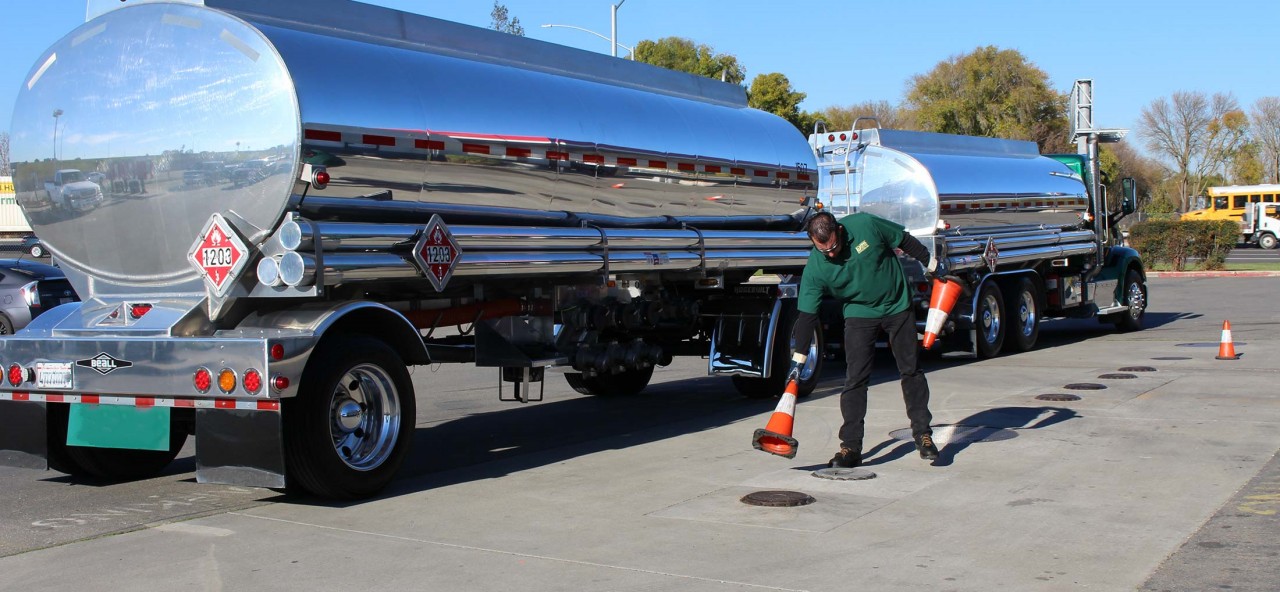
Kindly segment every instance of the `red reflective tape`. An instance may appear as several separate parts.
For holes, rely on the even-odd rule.
[[[765,170],[758,170],[758,169],[753,172],[754,176],[759,177],[767,177],[769,176],[769,172]]]
[[[710,173],[721,173],[722,169],[720,166],[706,165],[704,168],[705,172]]]
[[[806,174],[798,174],[797,176],[798,180],[804,181],[808,181],[811,179],[810,175]]]
[[[623,166],[637,166],[637,159],[633,158],[625,157],[619,157],[617,160],[618,165]]]
[[[730,169],[730,174],[735,175],[741,176],[745,176],[747,171],[743,168],[734,167]]]
[[[529,149],[525,148],[507,147],[506,150],[506,156],[511,157],[530,157],[533,152]]]
[[[151,407],[155,405],[155,399],[151,397],[136,397],[135,400],[135,406],[142,407]]]
[[[195,401],[192,399],[174,399],[174,407],[195,407]]]
[[[546,151],[546,158],[550,160],[562,160],[566,161],[569,160],[569,155],[567,152],[551,151]]]
[[[781,179],[790,179],[790,173],[780,171],[776,173],[776,178]]]
[[[422,139],[416,139],[414,144],[416,148],[420,149],[439,150],[444,150],[445,146],[443,141],[426,140]]]
[[[383,146],[394,146],[396,142],[394,137],[388,136],[368,134],[364,134],[362,137],[362,143]]]
[[[467,143],[462,143],[462,151],[465,153],[486,154],[490,154],[490,147],[486,145]]]
[[[677,167],[679,171],[693,172],[697,169],[693,163],[678,163]]]
[[[258,410],[277,411],[280,409],[280,405],[279,401],[258,401],[257,406]]]
[[[648,168],[667,168],[667,162],[659,160],[648,160]]]
[[[342,141],[341,133],[336,131],[316,130],[308,129],[304,131],[304,138],[310,140],[314,140],[338,142]]]
[[[64,395],[58,394],[47,394],[46,397],[46,402],[60,403],[65,401]]]
[[[214,402],[214,407],[220,409],[234,409],[236,405],[234,400],[224,399],[216,399]]]
[[[88,404],[99,404],[99,396],[92,394],[85,394],[81,396],[81,402]]]
[[[599,164],[603,164],[604,160],[603,156],[597,155],[583,155],[583,161],[589,163]]]
[[[30,397],[29,398],[29,393],[21,392],[13,392],[12,395],[14,401],[29,401]]]

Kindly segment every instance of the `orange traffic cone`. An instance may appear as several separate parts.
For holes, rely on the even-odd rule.
[[[1239,357],[1235,352],[1231,334],[1231,327],[1229,321],[1224,321],[1223,326],[1219,351],[1215,359],[1222,360],[1235,360]]]
[[[923,341],[923,346],[926,350],[932,347],[945,322],[955,305],[962,290],[961,282],[957,280],[948,281],[937,277],[933,282],[930,301],[930,307],[928,313]]]
[[[789,380],[780,401],[764,429],[758,429],[754,432],[752,444],[755,449],[788,458],[793,458],[798,448],[798,441],[791,437],[798,391],[798,383],[794,380]]]

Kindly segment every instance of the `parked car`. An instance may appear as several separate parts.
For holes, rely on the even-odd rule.
[[[22,239],[21,250],[25,253],[37,258],[45,257],[48,253],[37,236],[33,235],[28,235]]]
[[[41,313],[62,304],[79,300],[62,270],[51,265],[20,259],[0,259],[0,335],[7,335],[21,329]]]
[[[243,162],[235,169],[231,172],[231,179],[235,186],[238,187],[254,184],[266,178],[270,173],[268,162],[264,159],[256,159]]]

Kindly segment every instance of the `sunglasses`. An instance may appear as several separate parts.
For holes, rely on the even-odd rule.
[[[819,252],[825,255],[830,254],[838,250],[841,246],[838,241],[835,245],[829,248],[825,249],[815,247]]]

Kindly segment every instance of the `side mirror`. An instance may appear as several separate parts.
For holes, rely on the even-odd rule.
[[[1121,208],[1122,212],[1127,215],[1135,212],[1137,208],[1136,185],[1134,179],[1130,177],[1126,177],[1121,180],[1123,194]]]

